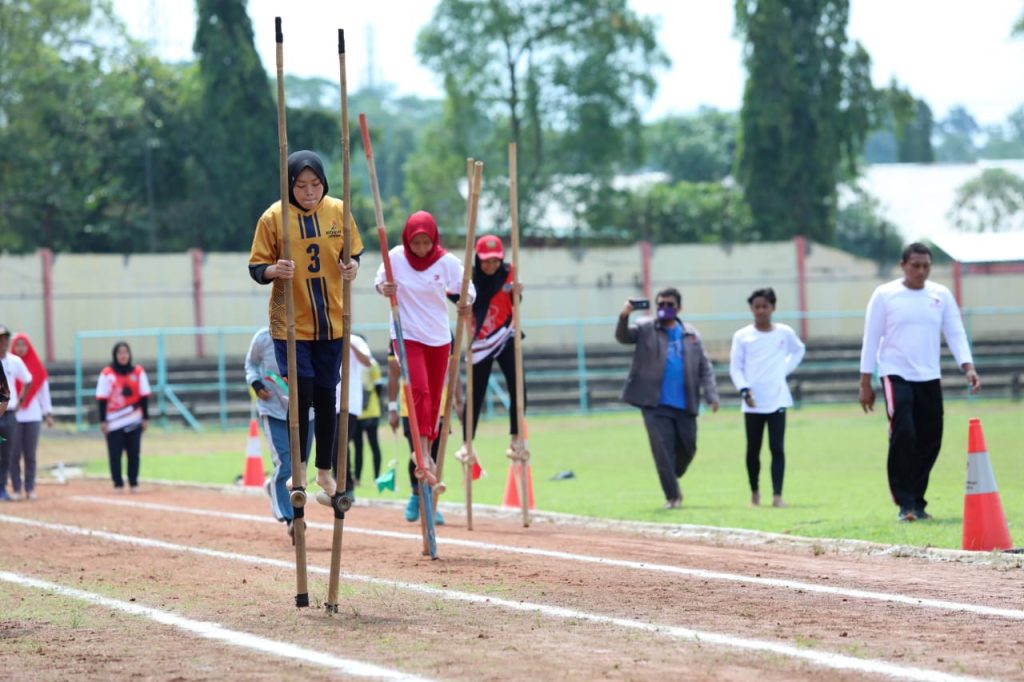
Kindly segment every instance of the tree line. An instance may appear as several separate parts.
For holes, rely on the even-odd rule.
[[[389,227],[398,229],[406,213],[424,206],[437,216],[444,232],[455,235],[464,223],[465,199],[459,192],[467,155],[486,160],[485,200],[497,230],[507,229],[507,194],[503,182],[508,141],[517,142],[523,237],[531,243],[746,242],[803,235],[868,256],[894,253],[900,239],[872,197],[852,188],[865,163],[970,161],[980,158],[1024,158],[1024,105],[1000,125],[982,128],[966,109],[958,106],[937,121],[927,103],[896,81],[874,86],[867,51],[846,34],[850,0],[736,0],[736,31],[743,41],[747,80],[740,112],[705,109],[644,124],[640,106],[655,94],[657,72],[671,65],[656,39],[656,23],[632,10],[626,0],[442,0],[416,42],[417,57],[443,82],[443,100],[399,96],[385,86],[350,94],[349,111],[365,111],[376,129],[375,153]],[[0,0],[0,250],[22,252],[43,246],[71,252],[245,251],[260,212],[278,197],[274,86],[256,53],[245,0],[198,0],[193,62],[165,64],[131,38],[101,0]],[[288,76],[289,146],[320,151],[340,193],[338,83]],[[1021,191],[1014,179],[990,175],[957,198],[966,207]],[[364,174],[353,172],[353,212],[371,246],[373,213]],[[620,183],[623,175],[656,171],[658,180],[642,185]],[[551,225],[548,207],[554,203],[570,218],[567,224]],[[353,159],[360,153],[358,136],[352,137]],[[1024,32],[1024,17],[1007,31]],[[839,201],[843,186],[853,199]]]

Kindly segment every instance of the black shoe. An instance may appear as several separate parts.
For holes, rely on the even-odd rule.
[[[924,510],[920,509],[913,512],[913,513],[917,520],[922,521],[932,520],[930,519],[934,518]]]
[[[901,510],[898,516],[898,521],[903,522],[913,522],[918,518],[914,510],[907,509],[905,510]]]

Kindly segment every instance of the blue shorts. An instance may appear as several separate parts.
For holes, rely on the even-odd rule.
[[[300,378],[312,378],[315,385],[334,390],[340,379],[340,370],[343,345],[343,338],[333,340],[296,340],[296,355],[297,373]],[[287,342],[283,340],[273,339],[275,355],[281,376],[287,376]]]

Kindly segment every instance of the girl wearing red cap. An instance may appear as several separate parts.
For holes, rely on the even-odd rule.
[[[522,285],[516,285],[512,266],[504,261],[504,252],[501,240],[497,236],[485,235],[476,240],[476,255],[472,279],[477,295],[473,303],[474,335],[472,342],[473,362],[473,388],[472,423],[474,436],[477,426],[494,361],[498,363],[504,376],[509,395],[509,405],[510,433],[513,441],[510,445],[510,450],[514,449],[514,442],[519,430],[517,425],[514,337],[512,295],[521,295]]]
[[[375,281],[376,290],[384,296],[397,295],[411,390],[424,453],[430,451],[429,443],[438,437],[438,416],[450,352],[451,334],[447,303],[450,296],[458,297],[462,285],[463,269],[461,261],[441,247],[437,223],[427,211],[419,211],[409,217],[402,233],[402,244],[391,248],[390,254],[394,283],[387,283],[383,263],[378,269]],[[458,302],[459,315],[469,316],[475,295],[475,288],[470,284],[468,302]],[[391,336],[393,343],[396,337],[392,326]]]
[[[31,375],[32,379],[15,414],[16,422],[16,432],[13,440],[13,450],[10,462],[10,473],[14,499],[20,499],[23,482],[26,499],[35,500],[36,453],[42,422],[45,420],[48,427],[53,427],[52,406],[47,370],[39,358],[28,336],[23,333],[17,333],[12,337],[11,346],[12,353],[21,358]],[[15,388],[20,396],[25,388],[19,380]],[[24,459],[24,481],[22,481],[21,463]]]

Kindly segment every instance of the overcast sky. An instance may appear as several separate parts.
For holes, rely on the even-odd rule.
[[[963,103],[982,124],[999,123],[1024,102],[1024,38],[1010,40],[1010,28],[1024,10],[1023,0],[851,0],[850,36],[863,43],[873,58],[873,78],[877,87],[894,77],[928,102],[937,118],[942,118],[951,106]],[[371,3],[342,0],[305,0],[283,3],[278,0],[249,0],[249,14],[253,22],[257,49],[269,73],[275,69],[273,18],[282,15],[285,28],[285,72],[302,76],[338,77],[336,28],[346,29],[348,81],[351,92],[368,82],[370,58],[369,37],[372,31],[372,60],[376,83],[392,83],[398,93],[440,97],[440,82],[417,62],[413,49],[418,28],[429,21],[436,3],[432,0],[379,0]],[[658,73],[659,87],[655,100],[643,106],[648,121],[672,112],[689,113],[703,104],[733,111],[740,107],[744,75],[739,42],[733,37],[733,0],[630,0],[635,11],[659,19],[659,43],[672,59],[672,67]],[[113,0],[114,7],[135,37],[151,43],[161,57],[170,60],[191,60],[195,24],[193,1]]]

